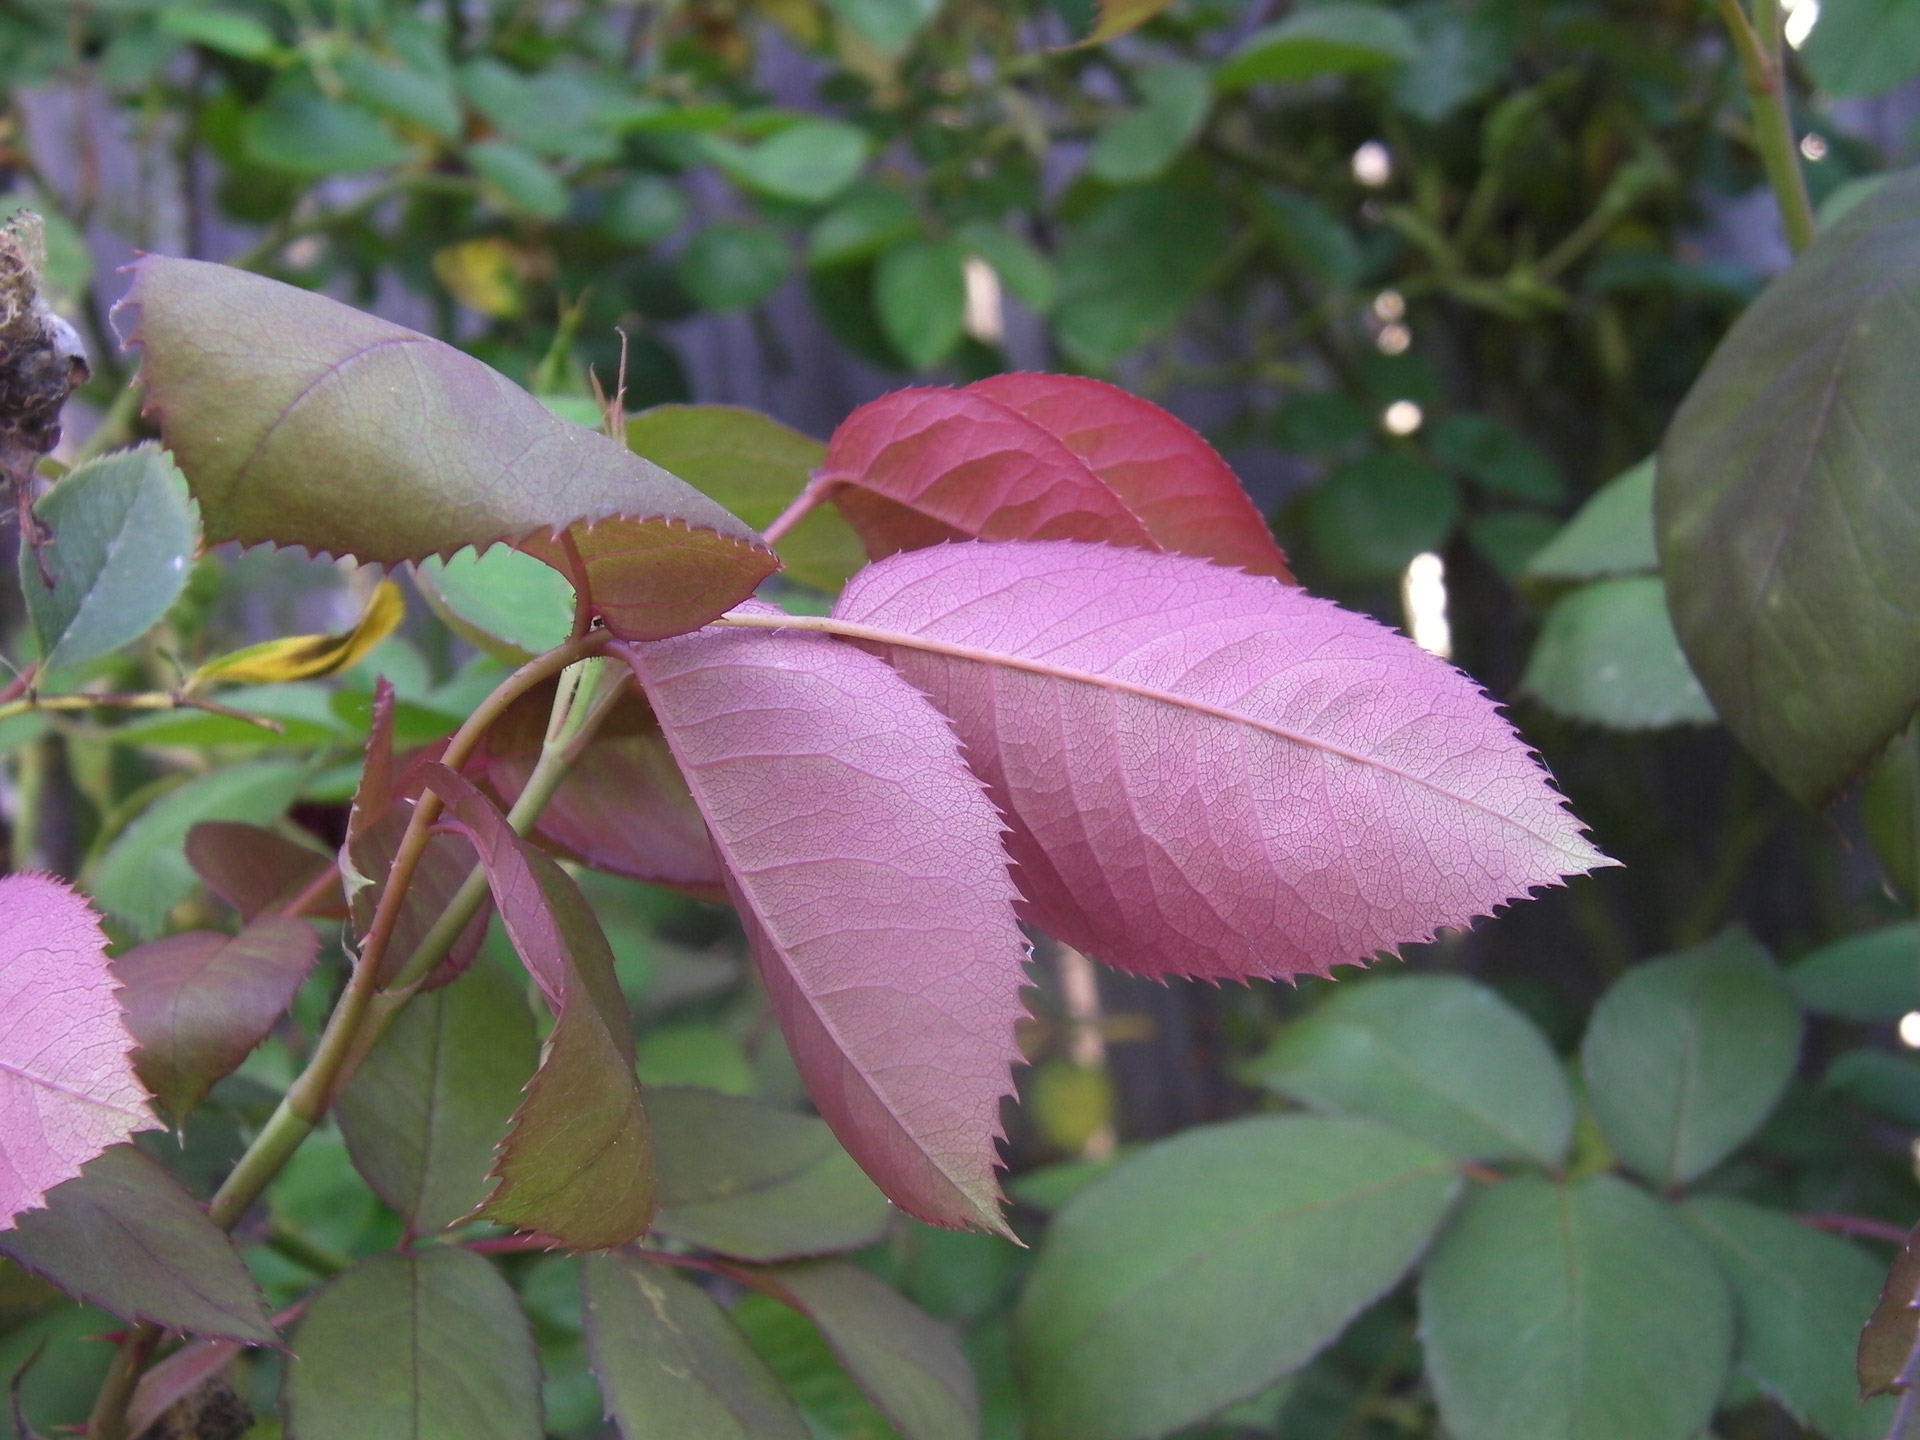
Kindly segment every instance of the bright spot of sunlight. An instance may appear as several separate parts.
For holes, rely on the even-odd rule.
[[[1424,417],[1421,407],[1411,400],[1401,399],[1393,402],[1387,407],[1381,418],[1383,426],[1390,434],[1397,436],[1411,435],[1421,427]]]
[[[1439,555],[1424,551],[1411,560],[1402,578],[1402,602],[1409,634],[1418,646],[1442,658],[1451,658],[1451,636],[1448,618],[1444,563]]]
[[[1369,140],[1357,148],[1352,157],[1352,173],[1359,184],[1372,188],[1377,188],[1386,184],[1391,177],[1393,169],[1391,154],[1386,145],[1377,140]]]
[[[1389,355],[1397,355],[1406,351],[1411,343],[1411,332],[1405,324],[1393,323],[1382,327],[1376,339],[1376,346],[1383,353]]]
[[[1911,1011],[1902,1016],[1898,1024],[1898,1034],[1902,1044],[1911,1049],[1920,1049],[1920,1011]]]
[[[1820,0],[1787,0],[1785,8],[1786,15],[1782,33],[1789,46],[1797,50],[1803,46],[1820,15]]]
[[[1802,138],[1799,147],[1800,152],[1804,158],[1811,162],[1817,162],[1825,158],[1829,151],[1828,142],[1818,133],[1810,132]]]
[[[965,302],[964,327],[967,334],[983,343],[996,344],[1004,340],[1004,317],[1000,283],[994,269],[985,261],[976,256],[968,256],[964,262]]]

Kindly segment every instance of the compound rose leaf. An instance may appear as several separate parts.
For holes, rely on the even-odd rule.
[[[426,784],[446,802],[446,819],[469,839],[485,867],[507,935],[556,1016],[544,1054],[500,1150],[494,1171],[500,1181],[480,1214],[578,1248],[610,1248],[635,1239],[646,1230],[653,1213],[655,1184],[648,1127],[640,1096],[631,1018],[614,974],[612,953],[591,909],[572,880],[554,861],[515,833],[499,810],[468,782],[442,765],[425,769]]]
[[[1014,373],[990,377],[967,388],[1017,411],[1055,435],[1119,496],[1163,549],[1204,558],[1252,572],[1292,581],[1285,557],[1234,472],[1202,436],[1163,409],[1107,382],[1076,376],[1038,373]]]
[[[816,482],[859,534],[873,558],[956,539],[1072,539],[1157,549],[1157,543],[1114,491],[1080,457],[1040,425],[984,394],[942,389],[911,389],[894,392],[855,410],[834,432]]]
[[[131,949],[112,961],[113,974],[120,980],[127,1026],[140,1047],[132,1054],[135,1072],[178,1124],[206,1095],[215,1083],[238,1067],[286,1011],[318,955],[319,943],[314,928],[303,920],[269,917],[251,923],[234,936],[202,930],[178,934]]]
[[[667,472],[590,430],[563,421],[497,372],[450,346],[310,292],[223,266],[150,255],[136,262],[126,306],[136,314],[128,343],[141,346],[148,401],[201,506],[207,542],[270,543],[390,565],[507,541],[564,573],[618,635],[650,638],[690,630],[750,593],[779,563],[744,523]]]
[[[819,638],[710,628],[689,637],[621,648],[643,684],[707,822],[782,1028],[815,1103],[847,1150],[898,1205],[929,1223],[1002,1229],[994,1173],[999,1101],[1010,1090],[1025,943],[1015,922],[1000,818],[963,760],[947,722],[882,662],[855,649]]]
[[[1319,973],[1432,935],[1607,860],[1589,844],[1535,758],[1471,680],[1379,624],[1273,580],[1185,558],[1106,546],[1055,544],[954,545],[892,557],[855,577],[835,609],[947,715],[1008,823],[1023,916],[1067,943],[1136,973],[1230,978]]]
[[[49,1190],[77,1176],[86,1163],[139,1130],[158,1128],[128,1056],[134,1042],[125,1025],[99,922],[85,900],[59,880],[38,873],[0,877],[0,1231],[12,1228],[19,1213],[42,1205]]]

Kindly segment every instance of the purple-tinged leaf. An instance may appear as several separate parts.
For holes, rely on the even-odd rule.
[[[148,401],[202,508],[207,542],[271,543],[390,565],[506,541],[566,574],[616,634],[648,639],[692,629],[745,596],[779,564],[745,524],[671,475],[592,431],[564,422],[498,373],[452,347],[310,292],[218,265],[151,256],[138,260],[126,305],[136,316],[128,342],[141,346]]]
[[[487,1197],[495,1149],[508,1128],[524,1087],[536,1068],[538,1049],[533,1020],[520,987],[501,969],[482,963],[456,984],[416,998],[402,1011],[356,1071],[333,1108],[350,1155],[367,1184],[417,1233],[431,1233],[469,1216]]]
[[[1461,924],[1566,875],[1609,862],[1587,842],[1537,761],[1471,680],[1377,623],[1278,582],[1189,559],[1101,545],[956,545],[894,557],[854,578],[835,615],[871,630],[871,641],[948,716],[1012,829],[1008,839],[1026,918],[1068,944],[1137,973],[1228,978],[1319,973]]]
[[[818,480],[875,558],[957,539],[1075,539],[1154,549],[1160,548],[1109,485],[1049,431],[999,402],[969,391],[911,389],[892,393],[855,410],[834,432]]]
[[[751,1281],[810,1317],[846,1369],[904,1440],[978,1440],[979,1406],[973,1370],[954,1333],[863,1268],[845,1260],[819,1260],[756,1272]]]
[[[144,1438],[148,1429],[177,1403],[220,1374],[245,1347],[238,1342],[226,1339],[200,1339],[192,1341],[153,1366],[141,1376],[127,1409],[127,1429],[129,1434]]]
[[[1163,549],[1293,581],[1285,557],[1232,469],[1203,437],[1163,409],[1106,382],[1076,376],[1036,373],[1016,373],[989,377],[967,388],[1017,411],[1057,437],[1119,496]]]
[[[609,1248],[635,1239],[647,1229],[654,1205],[654,1177],[647,1121],[639,1093],[631,1019],[614,974],[613,957],[590,907],[574,883],[554,861],[515,834],[500,811],[460,776],[438,765],[427,768],[426,783],[445,801],[448,822],[465,833],[484,863],[505,930],[556,1016],[540,1067],[530,1083],[494,1166],[500,1182],[480,1214],[578,1248]]]
[[[807,1258],[862,1249],[883,1239],[892,1213],[885,1197],[859,1169],[821,1120],[703,1089],[654,1086],[646,1095],[655,1144],[659,1207],[652,1231],[735,1259],[762,1262]]]
[[[639,675],[709,827],[779,1021],[818,1110],[861,1166],[902,1209],[931,1223],[1002,1230],[994,1168],[999,1101],[1010,1089],[1026,946],[1014,919],[999,817],[962,759],[948,723],[881,662],[850,647],[808,637],[715,629],[669,641],[619,648]]]
[[[48,1190],[79,1175],[83,1165],[136,1131],[158,1128],[128,1056],[134,1043],[124,1023],[100,925],[86,900],[57,879],[36,873],[0,877],[0,1232],[12,1227],[20,1212],[42,1205]]]
[[[91,1160],[77,1178],[65,1182],[47,1194],[47,1207],[18,1217],[17,1228],[0,1234],[0,1252],[49,1279],[75,1297],[130,1320],[145,1321],[180,1331],[270,1345],[278,1343],[260,1292],[227,1236],[213,1225],[197,1202],[162,1168],[130,1144],[118,1144]]]
[[[243,921],[250,922],[291,903],[335,866],[333,856],[299,843],[265,827],[241,822],[207,821],[196,825],[189,831],[184,849],[189,863],[208,888],[238,911]],[[302,911],[313,918],[344,919],[348,912],[337,886]]]
[[[616,705],[541,814],[531,838],[591,868],[681,890],[704,899],[724,900],[724,885],[706,826],[668,749],[656,719],[636,683]],[[478,765],[491,789],[507,808],[517,799],[538,761],[552,700],[553,688],[544,685],[516,702],[489,731]]]
[[[412,804],[420,792],[422,767],[436,759],[443,746],[428,747],[402,768],[393,754],[395,694],[384,678],[377,682],[362,778],[350,810],[347,840],[340,853],[340,867],[356,936],[365,941],[410,819]],[[381,963],[382,984],[398,973],[453,900],[475,863],[469,847],[454,835],[432,836],[401,902],[400,912]],[[449,983],[469,966],[483,941],[491,911],[484,903],[425,981],[430,990]]]
[[[458,1246],[434,1246],[409,1254],[383,1254],[357,1264],[316,1293],[292,1341],[285,1391],[289,1434],[313,1440],[541,1440],[540,1373],[533,1337],[513,1291],[489,1262]]]
[[[587,1256],[581,1266],[587,1337],[607,1411],[624,1440],[806,1440],[809,1431],[779,1383],[721,1307],[704,1291],[666,1268],[633,1256]]]
[[[270,917],[249,924],[236,935],[199,931],[178,934],[128,950],[112,962],[129,1030],[138,1045],[132,1056],[135,1072],[173,1119],[179,1124],[220,1079],[233,1072],[286,1011],[318,955],[318,938],[312,926],[301,920]]]
[[[1916,1226],[1892,1263],[1877,1302],[1860,1335],[1856,1358],[1856,1374],[1860,1400],[1910,1391],[1920,1373],[1920,1226]]]

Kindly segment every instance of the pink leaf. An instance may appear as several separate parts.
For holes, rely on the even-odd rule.
[[[1588,842],[1537,762],[1473,681],[1376,623],[1280,583],[1188,559],[1101,545],[957,545],[896,556],[854,577],[837,608],[948,716],[1012,828],[1008,841],[1026,917],[1067,943],[1137,973],[1231,978],[1318,973],[1433,934],[1606,860]]]
[[[531,838],[591,868],[685,891],[704,899],[725,899],[722,877],[704,822],[665,743],[658,722],[635,683],[613,710],[543,811]],[[553,696],[552,686],[538,687],[513,705],[489,731],[478,768],[506,809],[517,799],[538,760]]]
[[[318,939],[311,925],[302,920],[268,917],[251,923],[236,936],[200,931],[178,934],[134,948],[112,961],[113,972],[121,982],[127,1025],[139,1045],[132,1058],[137,1074],[178,1123],[218,1081],[238,1067],[284,1014],[318,954]]]
[[[0,1229],[11,1229],[15,1215],[42,1204],[49,1189],[77,1176],[85,1163],[138,1130],[158,1128],[128,1057],[134,1043],[124,1024],[100,926],[85,900],[57,879],[39,874],[17,874],[0,879]]]
[[[649,1132],[639,1090],[631,1019],[615,976],[612,952],[585,897],[555,862],[513,832],[502,813],[461,776],[436,764],[426,769],[425,781],[445,802],[448,821],[466,835],[483,862],[507,935],[556,1015],[542,1060],[515,1115],[494,1169],[500,1183],[479,1214],[577,1248],[606,1248],[630,1242],[644,1232],[653,1214],[655,1185]]]
[[[1113,490],[1064,444],[1034,422],[981,394],[941,389],[912,389],[895,392],[857,409],[836,429],[817,479],[875,557],[955,539],[1074,539],[1159,548]]]
[[[395,694],[385,678],[377,680],[364,771],[349,814],[348,833],[339,861],[356,937],[365,940],[411,816],[412,801],[420,794],[422,770],[445,746],[436,745],[416,754],[406,766],[397,766],[393,751]],[[475,863],[469,848],[455,835],[432,836],[402,900],[400,913],[380,965],[383,984],[400,971],[454,898]],[[450,982],[468,967],[483,941],[491,910],[484,904],[426,979],[425,988],[432,989]]]
[[[640,677],[712,834],[780,1023],[815,1103],[850,1153],[898,1205],[930,1223],[1002,1229],[994,1171],[999,1099],[1009,1091],[1025,944],[1014,919],[999,818],[961,757],[947,722],[883,664],[850,647],[808,637],[709,629],[683,638],[620,648]]]
[[[967,388],[1017,411],[1056,436],[1113,489],[1163,549],[1292,581],[1285,557],[1233,471],[1202,436],[1164,410],[1113,385],[1082,377],[1028,372],[989,377]]]

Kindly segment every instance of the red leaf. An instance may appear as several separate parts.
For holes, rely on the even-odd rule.
[[[1113,489],[1163,549],[1293,581],[1285,557],[1233,471],[1203,437],[1163,409],[1106,382],[1068,375],[1018,373],[990,377],[967,387],[1017,411],[1057,437]]]
[[[724,899],[724,884],[706,827],[661,734],[659,724],[636,683],[611,712],[536,823],[533,839],[591,868],[685,891],[704,899]],[[505,809],[517,799],[539,758],[554,690],[543,685],[516,702],[489,731],[478,767]]]
[[[339,855],[356,937],[365,940],[411,816],[411,803],[421,791],[423,767],[436,759],[444,744],[425,748],[396,774],[393,741],[395,698],[391,685],[383,678],[377,680],[363,774],[350,811],[347,840]],[[453,900],[475,863],[470,850],[458,837],[444,833],[431,837],[405,895],[381,963],[380,978],[383,984],[397,974]],[[483,941],[492,910],[483,903],[444,958],[427,977],[423,988],[433,989],[450,982],[469,966]]]
[[[613,957],[589,905],[557,863],[515,834],[499,810],[455,772],[435,764],[426,770],[426,784],[446,802],[448,821],[464,833],[482,859],[508,936],[557,1017],[540,1066],[514,1119],[494,1169],[501,1181],[480,1214],[578,1248],[606,1248],[630,1242],[646,1230],[654,1207],[654,1179],[646,1117],[641,1103],[631,1020],[614,974]]]
[[[79,1174],[84,1164],[138,1130],[158,1128],[127,1054],[134,1046],[123,1020],[99,922],[85,900],[60,881],[40,874],[17,874],[0,879],[0,1230],[11,1228],[18,1213],[43,1204],[47,1191]]]
[[[244,1347],[236,1341],[222,1339],[201,1339],[189,1343],[150,1368],[141,1376],[127,1409],[127,1431],[139,1438],[172,1406],[224,1370]]]
[[[130,343],[141,345],[149,405],[201,505],[207,541],[269,542],[390,565],[507,541],[565,573],[618,635],[649,638],[693,629],[752,591],[779,563],[745,524],[676,478],[595,432],[564,422],[498,373],[450,346],[315,294],[223,266],[149,255],[136,262],[127,306],[138,313]]]
[[[19,1215],[17,1228],[0,1234],[0,1252],[50,1279],[72,1295],[128,1319],[149,1321],[172,1329],[272,1345],[277,1340],[260,1291],[228,1237],[212,1224],[199,1204],[166,1171],[131,1144],[119,1144],[90,1161],[79,1176],[56,1187],[47,1195],[47,1208]]]
[[[873,558],[956,539],[1078,539],[1153,549],[1159,548],[1113,490],[1059,440],[1026,417],[979,393],[941,389],[910,389],[892,393],[855,410],[833,433],[818,483],[860,535]]]
[[[620,648],[639,675],[710,829],[778,1017],[815,1103],[853,1157],[902,1209],[932,1223],[1002,1229],[994,1174],[999,1099],[1009,1091],[1025,944],[1014,919],[999,818],[962,759],[947,722],[882,663],[849,647],[806,637],[715,629],[672,640]]]
[[[250,922],[262,915],[283,909],[334,866],[334,858],[322,851],[304,846],[266,827],[239,822],[211,821],[195,825],[186,838],[185,853],[194,870],[212,891],[238,911],[243,921]],[[344,919],[348,912],[338,887],[333,888],[321,899],[306,906],[303,913],[313,918]]]
[[[1105,546],[1016,544],[951,546],[897,556],[857,575],[836,607],[953,721],[968,755],[1007,818],[1025,917],[1067,943],[1130,971],[1223,978],[1322,972],[1458,925],[1565,875],[1609,862],[1587,842],[1535,759],[1472,681],[1383,626],[1277,582],[1188,559]]]
[[[250,924],[234,937],[215,932],[186,932],[134,948],[112,961],[113,974],[120,980],[127,1025],[139,1047],[132,1056],[136,1072],[178,1124],[219,1080],[234,1071],[284,1014],[318,954],[318,937],[306,921],[271,917]]]

